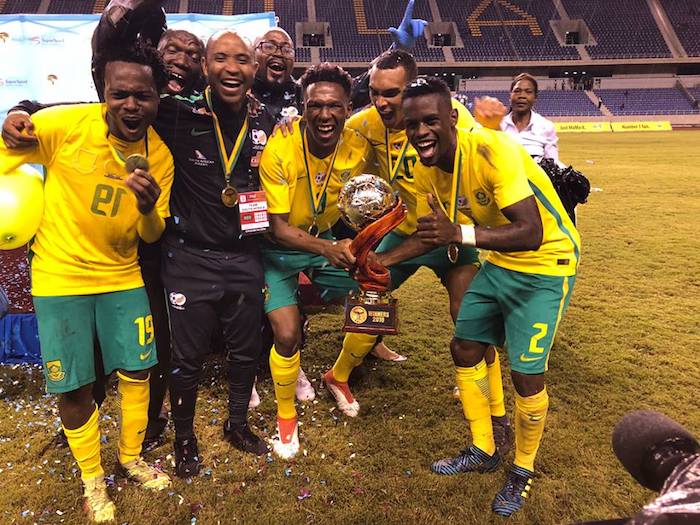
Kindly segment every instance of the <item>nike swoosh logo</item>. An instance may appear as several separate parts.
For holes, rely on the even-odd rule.
[[[520,357],[520,361],[525,362],[531,362],[535,361],[540,360],[544,357],[542,356],[533,358],[531,357],[527,357],[523,354],[521,354]]]
[[[140,360],[144,361],[151,355],[152,351],[152,349],[151,348],[148,352],[144,353],[139,354]]]
[[[291,382],[284,384],[277,382],[276,384],[281,387],[284,387],[289,386],[293,384],[296,384],[296,381],[291,381]]]
[[[210,129],[206,130],[202,130],[192,129],[191,131],[191,135],[194,137],[205,135],[210,133],[213,131]]]

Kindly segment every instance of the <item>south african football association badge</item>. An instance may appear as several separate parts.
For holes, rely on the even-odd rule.
[[[55,360],[53,361],[49,361],[46,363],[47,375],[48,379],[53,382],[57,382],[62,381],[65,377],[65,372],[63,369],[62,364],[60,360]]]

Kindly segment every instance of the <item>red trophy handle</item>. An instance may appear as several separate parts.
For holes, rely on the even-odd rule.
[[[356,258],[356,269],[354,277],[358,281],[361,291],[386,292],[390,286],[390,271],[383,265],[376,260],[368,261],[368,256],[370,252],[383,237],[401,223],[407,215],[406,207],[399,196],[396,206],[392,210],[360,231],[351,243],[350,249]]]

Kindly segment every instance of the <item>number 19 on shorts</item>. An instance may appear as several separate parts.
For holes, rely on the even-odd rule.
[[[134,320],[134,324],[137,324],[138,329],[139,346],[145,346],[149,344],[153,341],[154,337],[154,333],[153,318],[151,314],[147,315],[148,316],[139,317]]]

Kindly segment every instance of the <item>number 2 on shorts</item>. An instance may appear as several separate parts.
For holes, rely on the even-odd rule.
[[[548,329],[548,324],[544,323],[533,323],[533,328],[539,332],[532,336],[530,342],[528,352],[532,354],[537,354],[544,353],[545,349],[542,347],[538,346],[538,342],[547,335]]]
[[[154,338],[154,332],[153,319],[151,314],[141,317],[135,319],[134,324],[138,325],[139,337],[139,345],[144,346],[151,343]]]

